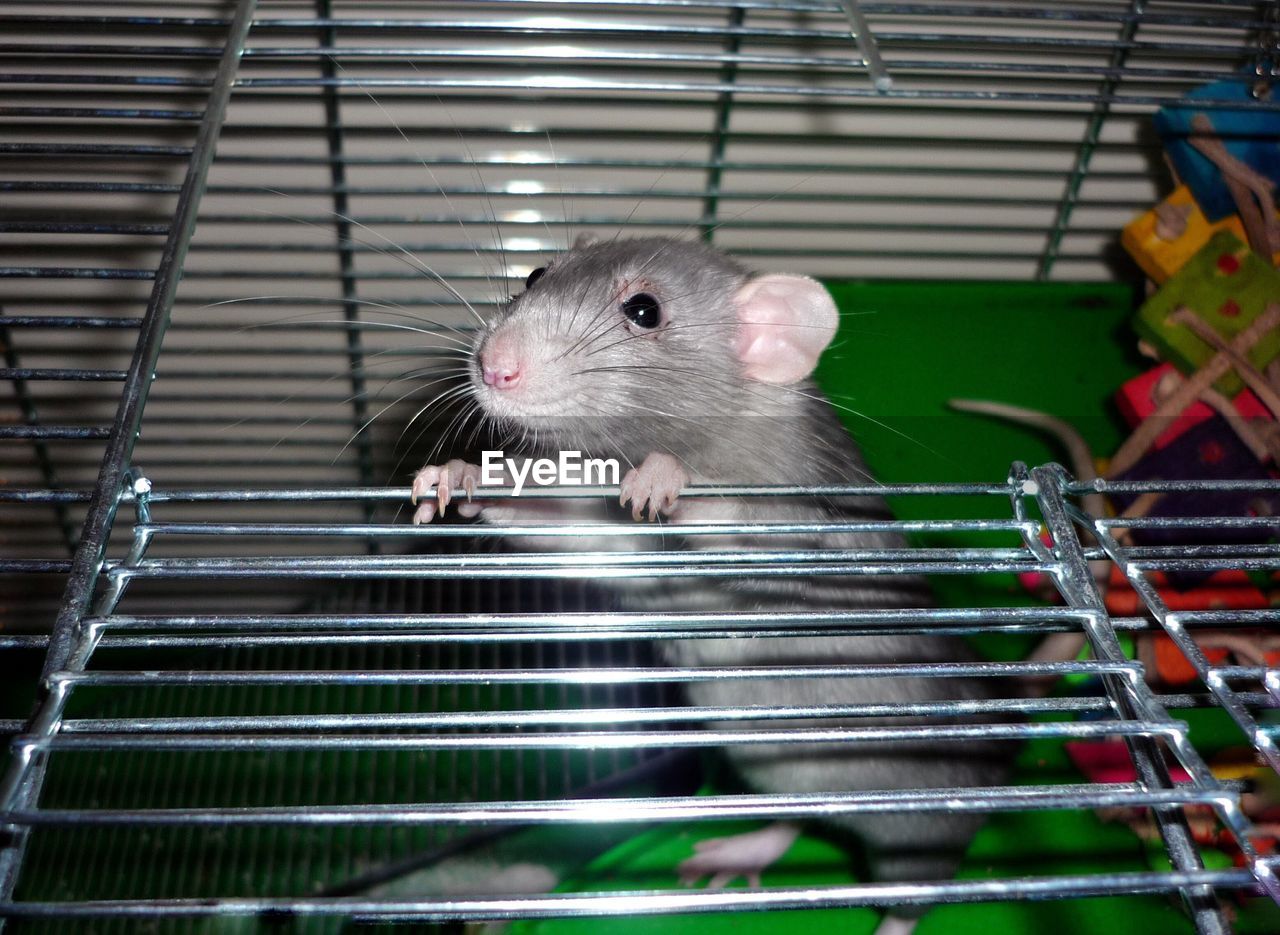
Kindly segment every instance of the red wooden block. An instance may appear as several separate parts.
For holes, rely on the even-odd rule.
[[[1156,386],[1166,373],[1176,372],[1172,364],[1164,363],[1124,383],[1117,392],[1116,400],[1118,408],[1126,422],[1131,426],[1135,426],[1155,412],[1157,405],[1154,396]],[[1203,402],[1197,401],[1180,414],[1172,418],[1169,428],[1156,439],[1154,447],[1158,449],[1163,448],[1189,429],[1213,416],[1214,410]],[[1270,418],[1271,414],[1251,390],[1246,388],[1232,400],[1235,408],[1244,418]]]

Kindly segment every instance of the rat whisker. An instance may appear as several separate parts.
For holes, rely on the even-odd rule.
[[[493,281],[486,264],[486,260],[475,241],[470,237],[466,226],[462,219],[463,215],[456,210],[444,187],[421,152],[416,149],[407,135],[379,100],[356,78],[350,78],[380,111],[404,142],[408,145],[439,191],[449,211],[458,221],[458,227],[480,263],[483,271],[492,289]],[[337,58],[329,56],[330,61],[341,71],[347,71]]]
[[[397,460],[388,475],[387,482],[397,476],[404,464],[406,458],[410,456],[418,443],[428,430],[433,422],[441,416],[437,415],[433,417],[426,422],[410,444],[405,447],[403,453]],[[460,400],[464,403],[469,401],[466,397],[454,397],[445,403],[445,407],[452,406]],[[404,429],[393,448],[398,448],[408,430],[408,426]],[[428,457],[428,464],[432,460],[434,455],[439,449],[439,443],[432,450]],[[474,401],[470,401],[474,410],[475,406]]]
[[[416,271],[421,272],[438,283],[464,306],[476,319],[481,326],[485,325],[485,320],[466,297],[457,289],[440,273],[428,265],[415,254],[369,226],[349,216],[336,211],[329,211],[333,216],[364,230],[384,241],[400,253],[395,253],[380,247],[363,238],[355,237],[349,238],[381,255],[399,262]],[[322,230],[327,230],[319,225],[302,218],[265,212],[269,216],[279,217]],[[276,190],[275,194],[282,194]]]
[[[397,465],[397,469],[410,452],[417,447],[432,426],[447,415],[449,415],[449,421],[446,425],[446,431],[441,432],[428,454],[426,463],[434,463],[447,440],[447,430],[457,419],[465,417],[468,411],[465,405],[455,411],[455,404],[466,402],[465,398],[458,394],[452,394],[441,399],[435,407],[438,411],[425,420],[411,442],[407,446],[403,455]],[[402,442],[410,426],[406,426],[405,430],[397,440],[397,447]]]
[[[419,324],[425,324],[453,332],[470,342],[470,334],[450,325],[411,314],[401,305],[358,298],[342,299],[326,296],[312,296],[297,294],[280,294],[233,298],[205,304],[200,308],[207,309],[234,304],[242,304],[268,299],[320,299],[338,304],[346,302],[377,308],[383,314],[393,317],[402,317]],[[307,323],[314,320],[310,316],[327,313],[323,311],[311,311],[287,316],[283,316],[244,326],[230,333],[240,333],[256,329],[296,323]],[[354,324],[367,325],[378,323],[364,318],[357,322],[347,319],[333,320],[315,320],[315,323],[330,323],[349,327]],[[425,334],[439,334],[443,339],[444,333],[417,328]],[[392,309],[403,309],[399,313]]]
[[[353,393],[338,401],[337,405],[342,406],[348,404],[362,396],[368,396],[372,399],[377,399],[392,380],[383,380],[380,388],[370,395],[367,390]],[[273,408],[298,400],[304,396],[304,392],[300,391],[278,399],[269,405]],[[352,371],[346,367],[321,381],[321,385],[340,379],[346,379]],[[217,431],[225,431],[239,426],[245,423],[249,419],[243,418],[220,427]],[[364,355],[366,360],[402,350],[398,348]],[[462,372],[460,367],[446,369],[442,371],[425,371],[428,372]],[[465,358],[453,358],[461,363],[465,363]],[[378,376],[365,371],[362,375],[369,376]],[[382,361],[376,366],[393,361]]]
[[[399,444],[416,420],[429,410],[437,407],[444,408],[455,398],[464,393],[468,387],[464,385],[460,386],[455,384],[446,388],[438,393],[430,400],[417,410],[407,422],[396,440],[395,445]],[[406,393],[401,399],[420,391],[423,387],[419,386]]]
[[[348,439],[337,452],[330,464],[335,464],[347,448],[382,415],[390,409],[405,399],[421,390],[423,386],[419,385],[412,388],[386,405],[361,425]],[[430,386],[451,378],[448,375],[429,382],[425,385]]]

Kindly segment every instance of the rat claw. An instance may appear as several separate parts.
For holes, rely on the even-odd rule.
[[[651,522],[658,522],[664,514],[670,514],[674,509],[681,490],[689,483],[689,476],[678,460],[672,456],[655,452],[649,454],[639,466],[631,469],[624,478],[621,487],[620,504],[624,507],[631,503],[633,520],[638,521],[647,513],[647,519]]]
[[[414,517],[415,524],[429,522],[438,515],[442,517],[453,498],[453,489],[455,482],[466,491],[468,503],[472,499],[479,475],[479,468],[456,458],[443,465],[430,465],[423,468],[415,475],[411,489],[411,502],[419,507]],[[461,515],[475,515],[478,510],[472,512],[460,511]]]
[[[435,486],[441,470],[438,466],[428,465],[419,470],[414,477],[411,488],[411,503],[417,505],[420,498],[424,497],[429,490]]]
[[[447,465],[440,473],[440,477],[436,487],[436,495],[439,505],[440,515],[443,516],[452,498],[452,486],[449,468]]]

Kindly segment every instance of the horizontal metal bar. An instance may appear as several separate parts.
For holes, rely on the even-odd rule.
[[[1224,679],[1247,679],[1260,680],[1265,678],[1271,670],[1262,666],[1228,665],[1210,665],[1207,669],[1210,675],[1214,675]]]
[[[6,633],[0,635],[0,651],[7,650],[34,650],[47,648],[49,637],[45,634],[20,634]],[[5,720],[4,725],[17,725],[10,727],[0,727],[0,732],[9,733],[15,733],[23,729],[25,722],[21,721],[10,722]]]
[[[1064,493],[1070,496],[1078,496],[1089,493],[1200,492],[1214,491],[1257,490],[1280,492],[1280,479],[1270,478],[1179,480],[1150,479],[1118,481],[1100,478],[1088,483],[1070,483],[1065,486]],[[1129,520],[1122,522],[1115,521],[1112,525],[1127,525]]]
[[[830,160],[806,162],[800,161],[720,159],[644,158],[637,156],[576,156],[559,154],[553,159],[549,149],[543,155],[473,155],[466,152],[437,152],[427,161],[416,155],[341,156],[280,154],[232,154],[218,157],[220,165],[361,165],[379,167],[449,167],[479,169],[519,168],[524,169],[665,169],[678,170],[723,169],[727,172],[776,172],[831,175],[854,174],[915,174],[981,178],[985,177],[1058,179],[1062,177],[1062,170],[1006,165],[938,165],[902,163],[840,163]],[[1097,169],[1097,177],[1126,181],[1147,178],[1140,170],[1113,170]]]
[[[1280,618],[1280,606],[1270,609],[1196,610],[1185,610],[1171,611],[1167,614],[1167,618],[1189,626],[1204,625],[1252,626],[1269,623]]]
[[[60,732],[106,734],[132,733],[167,734],[269,732],[279,734],[334,731],[380,731],[414,729],[580,726],[606,727],[707,722],[762,721],[790,719],[869,718],[895,717],[946,718],[993,714],[1038,714],[1113,711],[1107,698],[1066,698],[1001,698],[972,701],[943,701],[888,704],[757,705],[738,707],[706,707],[702,706],[471,712],[347,714],[328,715],[300,714],[269,716],[64,719]]]
[[[590,684],[680,683],[707,680],[795,680],[841,678],[902,678],[1029,677],[1071,675],[1119,675],[1140,679],[1143,666],[1136,662],[1102,662],[1094,660],[1081,660],[1069,663],[997,662],[965,663],[887,663],[871,665],[717,667],[680,667],[676,666],[581,668],[351,671],[227,671],[177,670],[61,672],[49,676],[52,683],[71,686],[240,685],[395,685]]]
[[[116,280],[150,280],[154,278],[154,271],[146,269],[47,267],[0,267],[0,278],[35,279],[93,279]]]
[[[1172,738],[1180,732],[1176,722],[1127,720],[1119,722],[1079,721],[972,724],[927,724],[898,726],[813,727],[780,729],[716,729],[652,731],[612,730],[498,734],[312,734],[305,736],[259,733],[239,735],[166,735],[90,734],[18,735],[12,740],[14,750],[29,754],[38,751],[77,751],[146,750],[175,752],[216,751],[261,753],[266,750],[548,750],[695,748],[773,744],[850,744],[969,742],[980,740],[1021,741],[1034,738],[1074,739],[1078,740],[1141,736]]]
[[[1268,571],[1280,569],[1280,544],[1271,547],[1271,557],[1263,558],[1190,558],[1134,559],[1129,563],[1132,568],[1141,571],[1203,571],[1208,572],[1232,569],[1243,571]]]
[[[1001,222],[917,223],[848,221],[758,221],[730,219],[716,224],[717,230],[831,231],[880,233],[995,234],[1035,234],[1043,230],[1035,225]],[[275,239],[270,241],[222,241],[206,240],[193,245],[193,253],[268,253],[273,252],[318,253],[333,252],[333,245],[304,240]],[[498,227],[547,229],[601,226],[625,226],[626,217],[620,213],[617,217],[587,216],[570,219],[549,217],[499,218]],[[452,241],[406,241],[395,244],[397,248],[414,252],[476,253],[470,245],[460,245]],[[495,222],[491,219],[477,217],[466,219],[407,218],[399,222],[408,225],[450,224],[492,229]],[[695,228],[707,218],[646,219],[641,223],[644,228],[672,228],[681,231]],[[384,243],[351,243],[350,251],[360,254],[382,254],[389,249]],[[93,246],[108,252],[123,252],[139,249],[136,243],[117,241]],[[284,218],[268,215],[258,219],[258,223],[296,222],[300,225],[325,222],[291,216]],[[1102,226],[1092,227],[1076,225],[1072,227],[1073,235],[1103,235],[1114,229]],[[930,174],[958,175],[948,170],[918,169],[903,166],[896,174],[915,174],[926,171]],[[971,174],[1005,175],[999,167],[992,168]],[[45,233],[94,233],[111,231],[50,230]],[[6,225],[0,222],[0,232],[34,225]],[[600,165],[606,168],[631,168],[620,162]],[[367,221],[356,217],[352,220],[370,224],[386,223],[377,220]],[[95,225],[47,225],[51,227],[90,227]],[[890,171],[885,167],[868,167],[873,172]],[[502,252],[483,246],[484,252]]]
[[[1017,233],[1037,232],[1042,229],[1029,224],[997,223],[984,224],[941,221],[935,224],[865,222],[853,220],[829,221],[817,219],[807,220],[727,218],[715,222],[710,216],[692,218],[681,216],[658,218],[650,216],[637,223],[645,228],[692,228],[704,223],[715,223],[717,230],[745,230],[913,232],[936,231],[948,233],[987,232]],[[494,219],[480,214],[464,216],[418,214],[351,214],[351,222],[371,226],[387,226],[462,225],[468,228],[492,228]],[[549,216],[537,211],[538,217],[499,217],[500,227],[567,228],[602,226],[623,226],[630,220],[620,206],[617,215],[579,214],[573,218]],[[280,225],[282,218],[272,215],[215,214],[201,217],[206,230],[215,224],[256,225]],[[307,225],[333,223],[332,215],[307,215],[293,213],[283,220]],[[1114,229],[1100,225],[1096,227],[1072,227],[1076,232],[1101,234]],[[206,242],[201,249],[216,251],[231,248],[232,242]],[[424,245],[415,249],[434,249],[434,245]]]
[[[0,558],[0,573],[7,574],[65,574],[70,570],[71,564],[69,560],[29,559],[12,558]]]
[[[61,902],[0,902],[0,916],[42,918],[271,916],[349,916],[369,921],[432,922],[671,914],[769,909],[773,910],[1002,901],[1013,899],[1060,900],[1071,898],[1173,893],[1190,887],[1210,886],[1222,889],[1250,889],[1254,883],[1253,874],[1245,868],[1178,872],[1139,872],[1096,874],[1070,874],[1010,879],[974,879],[927,883],[864,883],[840,886],[815,886],[750,890],[689,890],[424,900],[352,898],[302,898],[168,899]]]
[[[571,76],[524,75],[508,77],[406,77],[392,78],[370,77],[240,77],[235,86],[241,90],[304,88],[360,88],[367,92],[394,89],[546,91],[580,91],[636,93],[716,95],[730,93],[837,100],[894,99],[904,101],[986,102],[995,100],[1042,104],[1166,107],[1185,103],[1184,96],[1171,94],[932,89],[905,88],[899,85],[885,91],[854,86],[840,87],[817,85],[677,80],[625,80]],[[1196,98],[1196,106],[1205,110],[1260,111],[1280,110],[1280,102],[1268,100]],[[13,76],[0,74],[0,83]]]
[[[1118,90],[1080,92],[1074,91],[911,88],[898,85],[883,92],[852,86],[747,82],[736,84],[668,78],[618,80],[610,77],[593,78],[583,75],[515,75],[508,77],[467,78],[463,77],[240,77],[235,83],[240,90],[335,88],[385,91],[389,89],[519,91],[601,91],[643,95],[669,95],[686,94],[711,97],[739,88],[743,94],[831,101],[864,100],[877,96],[900,101],[980,103],[1003,101],[1030,104],[1137,106],[1148,108],[1176,106],[1185,102],[1183,94],[1127,91],[1124,84],[1112,84]],[[8,73],[0,73],[0,85],[57,85],[103,87],[202,87],[200,79],[117,74],[71,75],[56,73]],[[1280,109],[1280,104],[1267,100],[1198,98],[1195,104],[1205,110],[1254,111],[1265,112]],[[29,144],[49,146],[48,155],[72,155],[59,144]],[[96,144],[82,144],[87,148],[77,155],[107,155],[105,148],[95,151]],[[167,156],[159,146],[138,155]],[[1026,75],[1020,75],[1016,86],[1026,86]]]
[[[113,86],[136,87],[189,88],[207,91],[211,84],[211,80],[181,76],[154,76],[126,74],[22,73],[0,73],[0,86],[7,84],[18,85],[58,85],[69,86],[102,87]]]
[[[1260,516],[1221,516],[1175,517],[1148,516],[1127,518],[1119,517],[1107,517],[1095,518],[1091,521],[1097,527],[1107,528],[1154,529],[1181,529],[1216,528],[1263,529],[1280,527],[1280,517]],[[1196,492],[1203,492],[1208,488],[1198,487]]]
[[[58,222],[31,220],[23,221],[0,221],[0,233],[46,233],[146,235],[165,235],[169,232],[167,225],[161,224],[86,222]],[[130,247],[135,250],[137,245],[119,244],[118,246]]]
[[[545,638],[636,637],[656,633],[685,634],[705,638],[710,633],[767,635],[771,632],[811,634],[918,630],[931,633],[988,631],[1053,632],[1078,630],[1091,614],[1060,608],[1023,607],[975,609],[931,608],[884,610],[783,611],[766,613],[622,613],[564,612],[529,614],[241,614],[86,617],[85,623],[105,633],[103,645],[111,645],[112,633],[167,631],[189,632],[218,631],[217,639],[232,639],[226,632],[251,632],[258,638],[273,632],[288,631],[288,638],[305,641],[307,631],[339,630],[327,636],[359,637],[360,631],[407,632],[416,640],[442,639],[448,641],[480,639],[486,633],[498,639],[517,640],[524,634]],[[1156,625],[1142,618],[1112,618],[1118,629],[1153,630]]]
[[[897,548],[798,548],[700,549],[692,552],[591,550],[567,552],[520,552],[493,554],[409,554],[346,556],[254,556],[150,559],[138,567],[154,569],[185,568],[195,564],[209,568],[255,562],[286,563],[299,562],[298,569],[344,567],[357,563],[366,568],[470,567],[475,568],[518,566],[590,566],[594,567],[682,565],[691,561],[704,565],[817,564],[973,563],[1006,563],[1010,569],[1032,564],[1039,570],[1050,570],[1054,566],[1036,559],[1022,548],[943,548],[922,546]],[[679,530],[678,524],[667,531]]]
[[[491,614],[283,614],[142,616],[138,615],[88,616],[84,622],[107,630],[204,629],[364,627],[417,629],[434,624],[446,630],[468,626],[503,627],[513,631],[528,627],[565,626],[570,628],[642,630],[648,623],[691,628],[710,626],[733,628],[775,625],[899,625],[920,621],[929,626],[952,624],[994,625],[1007,624],[1062,624],[1064,629],[1074,629],[1097,615],[1090,610],[1063,606],[960,608],[933,607],[921,608],[748,612],[665,613],[653,612],[575,612]],[[1275,611],[1225,611],[1179,612],[1189,625],[1230,623],[1242,612],[1246,621],[1279,613]],[[1140,617],[1112,617],[1112,624],[1121,629],[1145,629],[1153,624]]]
[[[961,194],[896,195],[869,193],[808,192],[794,188],[787,190],[723,191],[721,199],[740,201],[792,203],[823,202],[845,204],[921,204],[925,205],[1047,207],[1056,206],[1057,200]],[[273,186],[270,191],[285,196],[327,195],[341,193],[357,196],[408,197],[414,195],[489,198],[497,200],[511,198],[527,204],[528,193],[461,185],[428,186],[394,185],[358,185],[316,186],[282,184]],[[0,191],[138,193],[174,194],[178,187],[158,183],[0,180]],[[574,188],[575,198],[619,198],[631,203],[638,199],[698,201],[706,196],[701,190],[624,188]],[[245,185],[211,184],[207,193],[215,195],[263,195],[262,186]],[[1146,202],[1110,199],[1103,200],[1082,200],[1076,203],[1082,206],[1140,210]]]
[[[455,537],[502,538],[519,536],[574,537],[589,535],[612,535],[644,537],[726,535],[810,535],[887,531],[910,532],[1005,531],[1036,534],[1039,526],[1014,520],[919,520],[810,523],[717,523],[665,525],[634,523],[511,525],[450,525],[254,523],[153,523],[135,524],[134,531],[159,536],[234,536],[415,537]]]
[[[191,147],[130,144],[77,143],[0,143],[0,155],[79,156],[89,156],[166,157],[186,159],[191,155]],[[10,76],[0,75],[1,85]]]
[[[22,425],[20,426],[0,426],[0,439],[12,438],[17,439],[96,440],[106,438],[110,433],[110,427],[98,427],[51,425]]]
[[[598,642],[633,641],[640,638],[665,640],[728,639],[745,635],[753,638],[792,639],[820,638],[838,635],[874,635],[893,634],[978,636],[995,633],[1049,634],[1075,631],[1065,624],[1002,622],[931,624],[923,619],[899,622],[826,624],[819,626],[788,625],[758,626],[705,625],[695,627],[659,622],[631,628],[574,628],[566,625],[530,626],[514,629],[499,627],[460,627],[447,629],[424,622],[414,629],[381,629],[374,626],[345,630],[281,626],[270,632],[252,630],[212,635],[154,634],[139,636],[102,636],[99,649],[213,649],[321,646],[369,647],[515,643]],[[1157,624],[1141,621],[1117,630],[1155,634],[1160,632]],[[1279,615],[1271,622],[1280,623]]]
[[[119,329],[137,328],[141,323],[141,317],[109,317],[65,315],[61,316],[31,315],[4,315],[3,320],[3,328],[60,329],[68,328]]]
[[[748,73],[754,66],[823,69],[836,73],[862,74],[867,69],[863,61],[834,55],[750,53],[717,50],[689,52],[667,49],[542,46],[534,45],[443,47],[425,45],[371,46],[367,45],[275,46],[248,46],[243,53],[247,69],[306,60],[327,60],[350,64],[387,60],[406,61],[444,61],[455,67],[496,63],[503,66],[533,63],[546,65],[570,63],[579,67],[623,63],[648,69],[664,65],[705,66],[716,71],[722,64],[735,64]],[[1127,64],[1121,68],[1082,62],[1067,64],[1048,62],[999,62],[970,59],[948,61],[894,58],[895,71],[945,70],[960,74],[975,72],[1058,75],[1094,82],[1100,77],[1179,79],[1191,82],[1248,80],[1226,62],[1219,69],[1156,67]],[[217,58],[221,50],[209,47],[118,43],[80,43],[48,45],[0,42],[0,56],[40,56],[48,60],[74,59],[81,64],[119,58],[150,62]],[[899,37],[904,45],[925,46],[941,41],[937,34],[887,33],[886,37]],[[1008,37],[992,34],[979,37],[988,48],[1007,38],[1024,45],[1028,37]],[[975,43],[973,35],[955,34],[949,37],[962,45]],[[1045,37],[1050,44],[1057,37]]]
[[[0,488],[0,502],[35,503],[62,503],[87,502],[91,493],[87,490],[32,489]]]
[[[481,568],[426,562],[408,562],[371,566],[362,561],[291,558],[255,559],[156,559],[138,567],[112,564],[107,572],[117,580],[188,580],[202,578],[272,578],[369,580],[407,577],[456,580],[500,578],[538,580],[588,577],[592,579],[671,578],[701,577],[712,578],[739,578],[745,575],[766,578],[948,574],[963,575],[1003,572],[1051,572],[1055,566],[1032,560],[1016,563],[982,561],[862,563],[791,563],[742,561],[732,564],[700,564],[688,558],[682,563],[643,565],[602,565],[584,561],[563,563],[495,564]]]
[[[125,371],[113,370],[96,370],[65,368],[0,368],[0,380],[57,381],[122,381],[126,375]]]
[[[1212,559],[1224,561],[1280,557],[1280,544],[1241,543],[1235,544],[1134,546],[1122,552],[1125,558],[1134,562],[1145,563],[1160,560],[1178,562],[1190,560]],[[1109,555],[1100,550],[1088,550],[1090,558],[1107,559]]]
[[[952,483],[929,484],[796,485],[692,485],[680,494],[686,498],[709,497],[839,497],[921,495],[966,495],[1007,497],[1012,490],[1008,484]],[[377,500],[407,502],[411,492],[409,487],[338,487],[314,488],[168,489],[156,486],[148,495],[150,502],[208,502]],[[618,498],[620,487],[530,487],[521,492],[521,497],[533,499],[571,499]],[[483,493],[485,499],[505,499],[512,496],[512,491],[504,488],[485,489]],[[459,488],[452,493],[456,501],[466,499],[466,491]],[[134,495],[127,491],[123,495],[125,502],[131,501]]]
[[[734,257],[786,259],[870,259],[936,260],[940,262],[1027,261],[1038,254],[1011,249],[971,250],[959,247],[943,249],[875,248],[845,248],[836,246],[792,247],[744,247],[729,251]],[[185,280],[249,282],[317,281],[316,272],[292,269],[275,272],[224,267],[215,269],[193,269],[186,273]],[[419,271],[364,271],[359,278],[364,283],[389,282],[426,284],[428,288],[434,288],[435,279]],[[551,240],[542,244],[507,246],[506,255],[515,258],[539,258],[559,250]],[[452,272],[448,278],[455,287],[463,283],[493,284],[494,274],[477,270]],[[1096,253],[1083,249],[1059,254],[1062,262],[1096,263]],[[481,254],[496,256],[502,251],[481,245],[477,248]],[[474,255],[477,251],[468,247],[458,247],[447,252]],[[519,280],[518,274],[508,272],[504,279]],[[148,278],[122,276],[98,278]],[[67,278],[64,274],[49,278]]]
[[[202,116],[202,112],[197,110],[187,110],[152,108],[98,106],[94,107],[28,106],[0,106],[0,116],[9,117],[33,117],[56,118],[125,120],[131,119],[173,121],[198,121]]]
[[[456,825],[624,823],[646,821],[725,820],[776,818],[828,818],[834,815],[954,812],[980,813],[1064,810],[1086,808],[1148,808],[1159,805],[1195,805],[1233,807],[1233,797],[1220,792],[1191,789],[1147,791],[1131,784],[1081,784],[1075,785],[933,789],[775,795],[694,796],[473,803],[371,804],[352,806],[269,807],[162,809],[51,809],[8,812],[3,817],[14,824],[32,826],[155,826],[159,825],[278,826],[362,826],[392,824],[419,825],[448,822]]]
[[[1228,6],[1226,13],[1144,11],[1140,14],[1091,6],[1006,7],[929,3],[903,3],[881,2],[864,4],[867,14],[931,20],[940,18],[1042,21],[1061,23],[1130,23],[1253,29],[1266,25],[1251,7]],[[554,32],[553,28],[521,19],[460,21],[393,17],[262,16],[254,20],[255,32],[286,30],[311,32],[318,28],[383,30],[404,29],[492,30],[509,28],[512,23],[522,26],[526,32],[541,31]],[[106,15],[10,14],[0,18],[0,22],[53,26],[118,26],[132,30],[140,27],[224,28],[231,22],[227,18],[166,16]],[[768,3],[752,0],[737,5],[726,2],[674,2],[670,0],[611,0],[609,6],[652,8],[720,8],[728,6],[779,11],[804,10],[842,15],[839,3]],[[668,27],[647,27],[643,28],[693,29],[718,35],[748,33],[746,27],[675,25]],[[584,18],[574,24],[602,31],[627,27],[613,20],[598,24]],[[568,0],[561,6],[583,5],[584,0]],[[522,0],[497,0],[504,5],[518,5]]]

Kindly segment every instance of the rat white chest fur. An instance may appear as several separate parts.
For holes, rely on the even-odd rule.
[[[675,526],[700,520],[811,523],[889,519],[887,507],[876,497],[677,499],[688,484],[857,484],[869,479],[857,449],[809,375],[837,329],[835,304],[820,283],[799,276],[755,275],[702,244],[666,239],[644,239],[577,246],[532,276],[524,292],[476,340],[470,388],[482,412],[529,455],[568,449],[629,464],[621,500],[634,520],[662,515]],[[988,785],[1000,782],[1007,772],[1007,752],[982,744],[919,740],[864,743],[734,744],[725,751],[745,781],[762,792],[791,793]],[[918,577],[756,575],[727,578],[666,578],[618,587],[622,605],[635,610],[809,611],[929,606],[928,588]],[[951,637],[845,635],[798,640],[759,638],[669,640],[660,649],[667,661],[680,666],[806,666],[971,661],[965,642]],[[717,679],[690,683],[687,698],[698,707],[853,706],[987,698],[988,685],[974,678],[843,677],[760,680]],[[850,814],[830,819],[863,839],[875,878],[890,881],[949,878],[981,819],[964,814]],[[866,550],[905,546],[890,530],[751,540],[687,536],[690,550],[726,547]],[[460,505],[492,522],[627,519],[596,506],[504,501]],[[415,496],[424,496],[414,520],[427,521],[448,504],[448,488],[476,484],[477,468],[455,461],[422,469],[414,483]],[[687,862],[682,875],[726,880],[716,860],[739,860],[751,841],[707,849]],[[747,721],[754,728],[792,729],[913,722],[862,719]],[[762,864],[795,837],[792,830],[758,847]],[[611,543],[558,540],[557,548],[589,548]],[[755,877],[760,867],[729,867]]]

